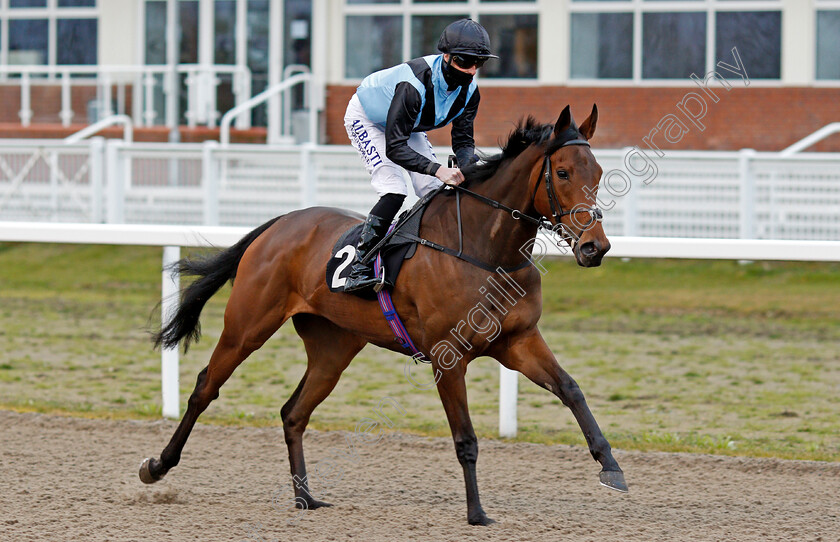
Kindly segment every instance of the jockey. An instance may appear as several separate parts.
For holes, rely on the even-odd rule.
[[[461,166],[475,162],[473,126],[479,103],[479,91],[472,77],[488,58],[499,58],[491,53],[488,33],[479,23],[463,18],[446,26],[440,38],[437,49],[443,54],[422,57],[372,74],[365,78],[350,101],[344,118],[345,126],[352,144],[359,152],[369,174],[373,186],[380,198],[364,222],[353,265],[344,290],[351,291],[373,286],[377,282],[373,275],[372,265],[364,265],[360,262],[385,235],[408,193],[402,170],[408,170],[416,195],[420,197],[444,184],[459,185],[465,178],[459,169],[446,167],[438,163],[425,132],[452,123],[451,136],[453,150]]]

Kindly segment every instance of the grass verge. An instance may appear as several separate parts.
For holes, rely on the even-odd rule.
[[[840,348],[840,266],[835,264],[648,260],[607,260],[601,268],[581,269],[569,261],[552,261],[543,280],[544,313],[540,328],[563,366],[578,381],[599,423],[615,448],[676,451],[840,461]],[[148,332],[159,323],[160,252],[158,248],[19,244],[0,245],[0,408],[99,418],[157,419],[160,415],[159,354],[151,349]],[[395,430],[427,435],[450,434],[436,392],[416,390],[404,380],[403,357],[368,346],[351,365],[332,395],[316,410],[310,426],[321,429],[351,430],[387,396],[397,400],[406,414],[394,413]],[[306,368],[304,351],[291,326],[286,326],[240,367],[202,418],[207,423],[280,426],[279,411]],[[553,396],[521,378],[519,406],[520,441],[585,445],[572,415]],[[467,379],[471,413],[479,436],[494,439],[497,425],[498,364],[482,357],[471,364]],[[202,318],[205,338],[181,359],[181,393],[186,398],[220,333],[227,289],[210,301]]]

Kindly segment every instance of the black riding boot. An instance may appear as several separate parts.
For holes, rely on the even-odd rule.
[[[365,265],[360,262],[376,245],[385,235],[391,222],[371,213],[366,219],[362,229],[356,251],[354,262],[344,288],[345,293],[374,286],[379,280],[374,277],[374,260]]]

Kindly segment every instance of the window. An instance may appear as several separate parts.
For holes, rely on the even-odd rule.
[[[716,17],[716,48],[715,59],[731,58],[731,48],[736,47],[751,79],[779,79],[781,75],[781,12],[772,11],[770,12],[717,12]]]
[[[8,52],[9,65],[43,65],[48,63],[48,21],[39,19],[14,19],[9,21]]]
[[[467,17],[480,22],[489,32],[493,52],[502,58],[490,61],[478,72],[481,79],[535,79],[538,74],[538,8],[536,0],[345,0],[345,77],[354,79],[363,78],[373,72],[396,65],[410,59],[438,53],[437,44],[443,29],[452,22]]]
[[[599,0],[573,0],[570,4],[570,79],[685,80],[693,73],[701,76],[713,68],[720,59],[731,63],[731,49],[736,46],[750,78],[781,79],[781,0],[751,0],[747,3],[722,0],[611,0],[608,5]]]
[[[215,30],[214,53],[214,64],[236,64],[236,58],[235,46],[236,36],[236,2],[233,0],[215,0],[214,5],[215,12],[214,19]]]
[[[97,35],[98,27],[96,19],[58,19],[57,24],[57,40],[63,45],[57,49],[57,65],[93,65],[97,63]]]
[[[823,80],[840,79],[840,10],[834,11],[817,11],[816,18],[817,25],[816,40],[816,79]]]
[[[482,78],[536,78],[537,72],[538,49],[537,44],[538,26],[538,18],[536,14],[506,15],[481,15],[479,21],[487,30],[490,36],[494,54],[499,55],[499,59],[488,61],[481,73]]]
[[[692,13],[666,12],[664,13],[647,13],[643,14],[642,35],[642,76],[646,79],[679,79],[688,78],[691,73],[705,74],[706,44],[706,13]]]
[[[398,16],[385,16],[361,15],[346,17],[346,58],[345,67],[347,77],[362,78],[375,71],[400,63],[402,59],[402,18]]]
[[[147,2],[145,8],[145,64],[150,65],[166,64],[167,60],[166,53],[166,21],[167,15],[165,2]]]
[[[6,35],[0,36],[0,57],[6,58],[9,65],[96,65],[98,60],[98,16],[96,0],[8,0],[8,2],[0,2],[0,19],[9,26]]]
[[[58,7],[96,7],[96,0],[58,0]]]
[[[600,78],[605,79],[622,78],[627,79],[632,78],[633,66],[633,13],[574,13],[571,17],[571,78]]]
[[[47,0],[10,0],[10,7],[13,8],[43,7],[47,7]]]
[[[437,53],[437,46],[442,30],[449,24],[455,20],[469,16],[466,14],[458,14],[456,15],[421,15],[413,16],[411,20],[411,58],[415,58],[426,55]]]
[[[268,85],[269,58],[269,0],[249,0],[247,8],[247,64],[252,73],[251,88],[251,94],[255,95],[265,90]],[[252,111],[252,126],[267,126],[267,106],[263,103]]]

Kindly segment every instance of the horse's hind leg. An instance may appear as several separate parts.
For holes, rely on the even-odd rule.
[[[169,443],[161,454],[160,459],[148,458],[141,465],[139,475],[143,483],[153,483],[161,479],[168,471],[179,463],[181,453],[192,429],[198,418],[215,398],[219,397],[219,390],[235,370],[252,352],[256,350],[288,319],[282,312],[272,311],[270,302],[254,303],[243,303],[243,299],[255,299],[247,289],[238,292],[235,286],[226,309],[224,329],[211,357],[208,366],[199,373],[195,388],[188,401],[187,409],[179,425]]]
[[[292,317],[296,330],[304,342],[308,360],[307,370],[297,388],[281,411],[286,444],[288,448],[291,472],[294,488],[297,508],[311,509],[330,505],[312,498],[308,483],[302,443],[303,434],[313,411],[331,392],[337,384],[341,374],[355,356],[365,345],[366,341],[336,326],[324,318],[308,314],[299,314]]]

